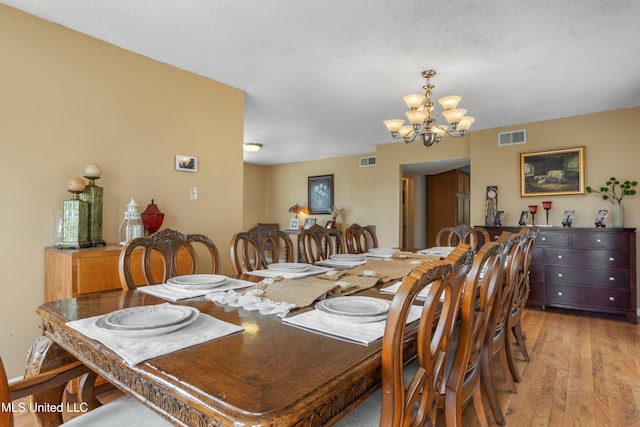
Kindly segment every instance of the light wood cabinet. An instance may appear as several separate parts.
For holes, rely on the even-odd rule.
[[[112,244],[105,246],[92,248],[74,249],[58,249],[51,247],[45,248],[45,302],[75,297],[84,294],[121,288],[118,263],[122,246]],[[152,253],[151,266],[155,278],[164,273],[164,263],[159,254],[155,257]],[[191,263],[185,249],[185,256],[178,256],[179,271],[190,273]],[[144,283],[144,277],[141,269],[132,271],[136,283]],[[132,266],[141,265],[141,249],[139,254],[133,253]]]

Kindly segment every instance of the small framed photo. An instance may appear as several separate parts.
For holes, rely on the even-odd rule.
[[[606,224],[607,214],[608,216],[608,210],[599,210],[596,217],[595,222],[596,227],[600,228],[604,228]]]
[[[567,227],[571,228],[571,227],[575,213],[575,210],[565,210],[563,216],[562,223],[563,227]]]
[[[297,230],[299,227],[299,219],[297,218],[291,218],[290,221],[289,225],[289,229],[293,230]]]
[[[334,222],[333,220],[329,220],[329,222],[328,220],[325,227],[328,229],[331,228],[334,228]]]
[[[494,226],[502,226],[504,215],[504,211],[497,211],[496,215],[494,219]]]
[[[304,229],[308,229],[312,227],[312,226],[316,224],[316,218],[306,218],[304,224]]]
[[[197,157],[184,155],[176,155],[175,160],[175,168],[180,171],[195,172],[197,171],[197,165],[198,161]]]
[[[521,213],[519,221],[519,225],[523,226],[524,224],[525,226],[529,216],[529,211],[527,210],[523,210]]]

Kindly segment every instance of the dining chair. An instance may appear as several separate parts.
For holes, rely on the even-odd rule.
[[[511,312],[508,322],[508,329],[510,329],[522,354],[525,361],[529,362],[530,358],[526,346],[526,335],[521,327],[521,320],[527,301],[530,290],[530,286],[529,282],[530,276],[530,266],[534,248],[539,234],[539,229],[536,225],[525,230],[521,230],[521,234],[525,235],[525,242],[520,267],[520,273],[523,277],[518,286],[514,291]],[[514,367],[512,373],[515,381],[520,383],[520,375],[515,366],[515,356],[511,348],[508,346],[511,363]]]
[[[299,252],[301,262],[312,264],[320,260],[325,260],[334,254],[341,254],[346,252],[346,247],[344,239],[341,232],[334,228],[329,228],[323,227],[317,224],[315,224],[309,228],[302,230],[298,239]]]
[[[245,232],[240,232],[233,235],[230,242],[230,256],[232,269],[236,275],[255,270],[266,269],[269,263],[284,262],[294,262],[294,246],[292,241],[287,234],[280,230],[271,229],[259,226],[256,226]]]
[[[216,274],[220,271],[220,254],[215,244],[207,236],[200,234],[184,234],[171,229],[165,229],[146,237],[135,238],[126,243],[121,251],[119,259],[119,271],[121,283],[124,290],[131,290],[141,285],[148,285],[166,282],[167,279],[184,274],[194,274],[200,272],[200,263],[196,247],[201,245],[205,247],[210,257],[210,265],[206,270]],[[138,250],[142,251],[140,267],[132,266],[133,260],[138,258],[132,257]],[[155,261],[163,264],[162,272],[159,276],[156,269],[155,276],[152,265]],[[136,283],[134,271],[142,271],[143,283]]]
[[[369,252],[369,249],[378,247],[378,241],[376,233],[371,226],[364,226],[354,223],[345,230],[345,239],[348,253],[357,254]]]
[[[472,254],[465,262],[430,261],[417,266],[404,280],[393,299],[386,322],[385,330],[382,342],[382,387],[338,422],[336,426],[367,426],[378,425],[387,427],[435,425],[439,391],[443,383],[447,358],[450,351],[452,335],[457,317],[464,278],[471,265]],[[403,368],[410,357],[405,353],[407,320],[410,310],[420,292],[428,285],[429,289],[425,296],[423,308],[417,328],[417,353],[412,372]]]
[[[62,397],[67,383],[71,380],[90,371],[79,361],[70,361],[59,368],[42,370],[36,373],[30,373],[28,368],[23,379],[15,381],[9,384],[4,365],[0,356],[0,427],[10,427],[14,426],[13,411],[5,409],[11,408],[21,412],[21,404],[30,407],[35,407],[34,402],[46,402],[56,406],[63,405]],[[172,426],[169,422],[131,397],[125,396],[94,408],[80,404],[76,406],[81,409],[86,408],[91,410],[75,417],[63,424],[63,414],[59,411],[49,411],[43,412],[46,416],[45,422],[47,426],[83,427],[132,426],[136,427],[149,426]],[[40,357],[39,353],[30,351],[27,360],[27,366],[36,363],[34,359]],[[32,396],[45,397],[44,401],[39,400],[31,401]],[[43,340],[49,340],[47,336],[42,336]]]
[[[472,267],[465,279],[458,323],[454,340],[455,350],[447,363],[447,374],[445,386],[439,396],[438,407],[444,409],[446,426],[462,427],[462,407],[471,399],[477,416],[481,426],[488,426],[482,398],[482,392],[480,386],[482,370],[481,361],[482,350],[486,342],[486,335],[490,315],[500,293],[505,257],[504,246],[496,241],[484,244],[474,257]]]
[[[436,236],[436,246],[449,246],[453,247],[458,245],[460,243],[468,243],[473,250],[477,250],[479,246],[478,243],[479,239],[476,230],[470,226],[465,224],[461,224],[453,227],[444,227],[439,230]]]
[[[504,232],[498,241],[503,244],[505,253],[508,253],[505,263],[503,284],[496,303],[491,313],[486,336],[486,342],[481,356],[482,370],[482,375],[485,393],[496,423],[500,425],[505,425],[505,419],[498,400],[498,396],[493,376],[493,361],[497,358],[508,387],[512,393],[517,393],[513,372],[516,368],[515,364],[510,356],[509,329],[507,324],[511,311],[515,289],[517,289],[522,278],[520,271],[520,266],[525,244],[524,236]]]
[[[478,237],[477,247],[481,247],[484,244],[492,241],[491,237],[489,233],[485,228],[478,226],[474,226],[472,227],[476,234],[477,239]]]

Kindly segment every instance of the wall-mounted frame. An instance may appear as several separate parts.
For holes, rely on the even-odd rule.
[[[577,195],[585,193],[585,147],[527,153],[520,153],[520,171],[521,197],[559,195]]]
[[[306,218],[304,224],[304,229],[308,229],[312,227],[312,226],[316,224],[316,218]]]
[[[195,172],[197,171],[198,161],[197,157],[185,155],[176,155],[175,160],[175,168],[180,171]]]
[[[310,214],[330,214],[333,206],[334,206],[334,174],[328,175],[312,176],[308,177],[308,205]]]

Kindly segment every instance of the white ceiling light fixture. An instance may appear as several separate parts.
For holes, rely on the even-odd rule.
[[[434,143],[438,143],[445,134],[454,137],[461,137],[465,135],[474,121],[473,117],[466,116],[467,110],[456,107],[461,100],[461,96],[448,96],[438,99],[444,110],[440,115],[436,110],[431,98],[434,85],[429,82],[436,74],[436,70],[424,70],[421,75],[427,80],[423,88],[426,94],[412,94],[402,97],[409,110],[405,113],[409,121],[410,125],[404,125],[404,120],[400,119],[385,120],[384,123],[393,138],[401,138],[407,143],[413,142],[419,136],[426,147],[431,147]],[[447,125],[436,124],[436,116],[444,117],[452,128]]]
[[[256,152],[260,150],[263,146],[263,144],[255,143],[244,143],[243,147],[244,151],[251,152]]]

